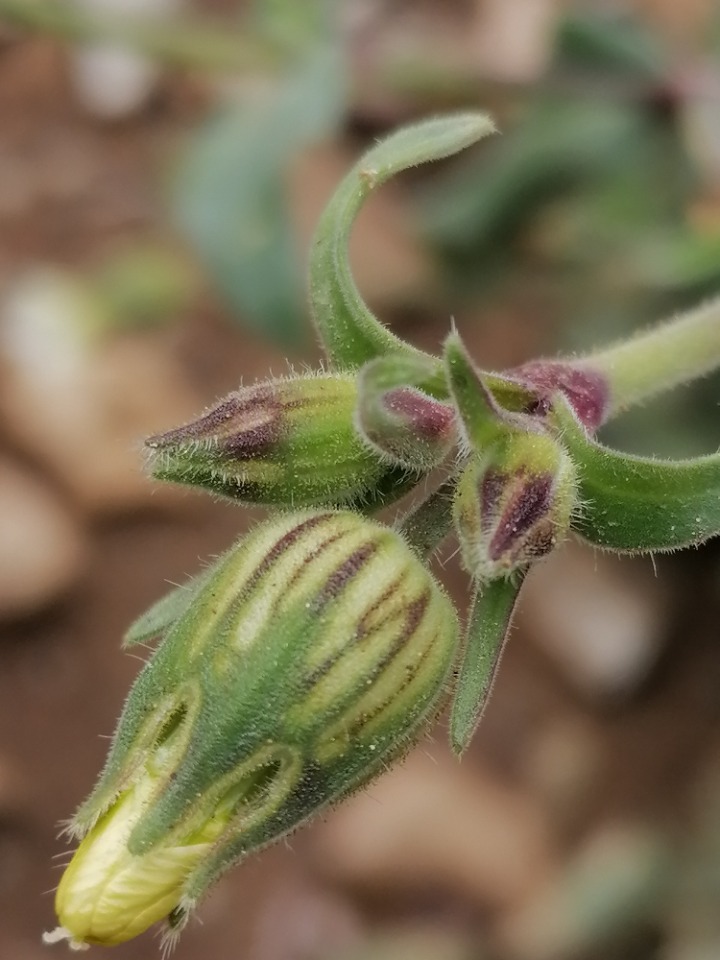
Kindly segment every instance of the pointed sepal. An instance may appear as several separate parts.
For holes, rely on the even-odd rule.
[[[467,748],[481,719],[489,698],[509,632],[523,578],[521,574],[511,579],[499,578],[485,583],[476,595],[468,618],[461,658],[459,662],[450,720],[450,737],[451,747],[457,756],[461,756]]]
[[[122,647],[127,648],[146,643],[164,636],[187,611],[196,595],[211,578],[215,567],[211,565],[184,584],[174,587],[153,604],[128,627],[122,641]]]

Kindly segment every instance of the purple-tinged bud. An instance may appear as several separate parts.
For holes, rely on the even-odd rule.
[[[593,433],[604,423],[609,410],[610,393],[607,378],[600,372],[589,366],[575,365],[569,362],[540,360],[530,362],[506,372],[507,376],[533,389],[537,399],[527,412],[543,415],[551,410],[553,395],[559,391],[564,394],[581,423]]]
[[[454,502],[454,518],[465,567],[476,578],[486,580],[508,575],[549,554],[567,534],[577,502],[575,469],[569,456],[557,442],[545,433],[519,433],[508,437],[485,454],[471,458],[459,479]]]
[[[392,463],[410,468],[429,470],[441,463],[456,443],[457,437],[454,412],[451,405],[440,401],[413,387],[404,386],[394,388],[373,398],[372,402],[363,402],[362,394],[358,410],[358,428],[362,435],[377,452]]]
[[[353,421],[358,389],[354,377],[324,374],[272,380],[237,390],[194,422],[148,439],[150,474],[157,479],[198,486],[241,502],[281,506],[350,505],[392,501],[408,490],[407,472],[391,466],[359,438]]]
[[[429,390],[446,388],[437,362],[394,354],[389,354],[375,359],[362,368],[358,376],[358,398],[356,412],[356,424],[359,433],[372,449],[387,462],[419,472],[431,470],[443,461],[457,442],[456,418],[452,404],[437,399]]]

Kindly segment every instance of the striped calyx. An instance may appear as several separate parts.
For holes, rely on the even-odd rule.
[[[408,488],[407,472],[388,464],[359,438],[352,421],[358,393],[355,379],[350,375],[320,374],[271,380],[236,390],[194,422],[148,439],[150,473],[157,479],[203,487],[211,492],[247,503],[287,506],[349,505],[388,501],[402,495]]]
[[[74,820],[75,833],[85,836],[59,888],[56,905],[61,926],[51,938],[67,937],[75,945],[122,942],[163,917],[177,930],[196,901],[220,873],[242,857],[291,831],[319,810],[370,779],[408,745],[439,707],[456,649],[457,623],[452,603],[401,537],[391,530],[350,511],[296,512],[261,524],[221,559],[141,672],[128,698],[103,775]]]
[[[478,579],[487,580],[509,575],[550,553],[567,536],[572,515],[577,506],[577,480],[573,462],[561,446],[545,432],[511,432],[484,453],[472,457],[459,478],[454,499],[454,519],[464,564],[469,573]]]

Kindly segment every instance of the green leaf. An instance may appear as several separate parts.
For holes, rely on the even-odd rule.
[[[580,511],[572,524],[573,529],[591,543],[609,549],[630,553],[671,550],[698,544],[720,533],[720,454],[679,461],[666,461],[623,454],[605,447],[588,436],[564,401],[558,400],[555,413],[561,439],[578,470]]]
[[[466,750],[479,723],[488,700],[508,635],[518,596],[524,577],[519,575],[512,579],[500,578],[487,582],[475,598],[467,624],[464,647],[458,673],[450,720],[450,740],[453,751],[459,756]]]
[[[572,69],[576,72],[600,74],[606,82],[621,79],[634,79],[638,81],[661,81],[668,64],[667,52],[659,42],[659,34],[648,29],[639,19],[628,16],[614,15],[603,10],[570,13],[560,21],[555,42],[555,57],[561,69]]]
[[[477,452],[511,431],[526,430],[533,425],[531,420],[507,409],[506,404],[516,411],[524,400],[532,399],[532,394],[524,387],[499,377],[480,373],[475,367],[458,334],[454,331],[446,338],[444,350],[445,369],[449,390],[458,411],[468,444]],[[495,391],[503,399],[502,407],[495,396]]]
[[[287,171],[296,153],[308,143],[328,136],[341,118],[345,100],[345,85],[338,51],[330,48],[318,50],[308,63],[287,76],[270,95],[222,112],[196,134],[180,165],[172,193],[176,215],[221,294],[237,312],[242,322],[286,347],[296,347],[304,338],[304,294],[300,256],[296,248],[286,194]]]
[[[384,327],[366,306],[353,280],[348,257],[349,234],[355,219],[369,194],[397,173],[419,164],[453,155],[494,131],[494,125],[487,115],[479,113],[464,113],[430,120],[400,130],[367,152],[341,183],[322,216],[315,235],[309,270],[311,304],[316,325],[330,360],[339,367],[355,367],[385,353],[400,352],[416,355],[420,352],[405,344]]]
[[[122,643],[123,648],[139,645],[164,635],[185,613],[189,608],[191,603],[205,584],[209,581],[218,564],[212,564],[186,583],[172,589],[152,605],[138,618],[133,622],[124,635]]]

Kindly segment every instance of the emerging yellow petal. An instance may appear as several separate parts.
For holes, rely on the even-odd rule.
[[[208,830],[207,842],[177,843],[162,843],[141,855],[132,855],[128,849],[128,838],[146,807],[155,787],[152,777],[145,776],[119,798],[82,841],[65,873],[57,890],[55,906],[61,926],[44,937],[47,943],[66,938],[75,950],[90,944],[115,945],[131,939],[171,913],[180,900],[184,880],[210,847],[216,831]]]

